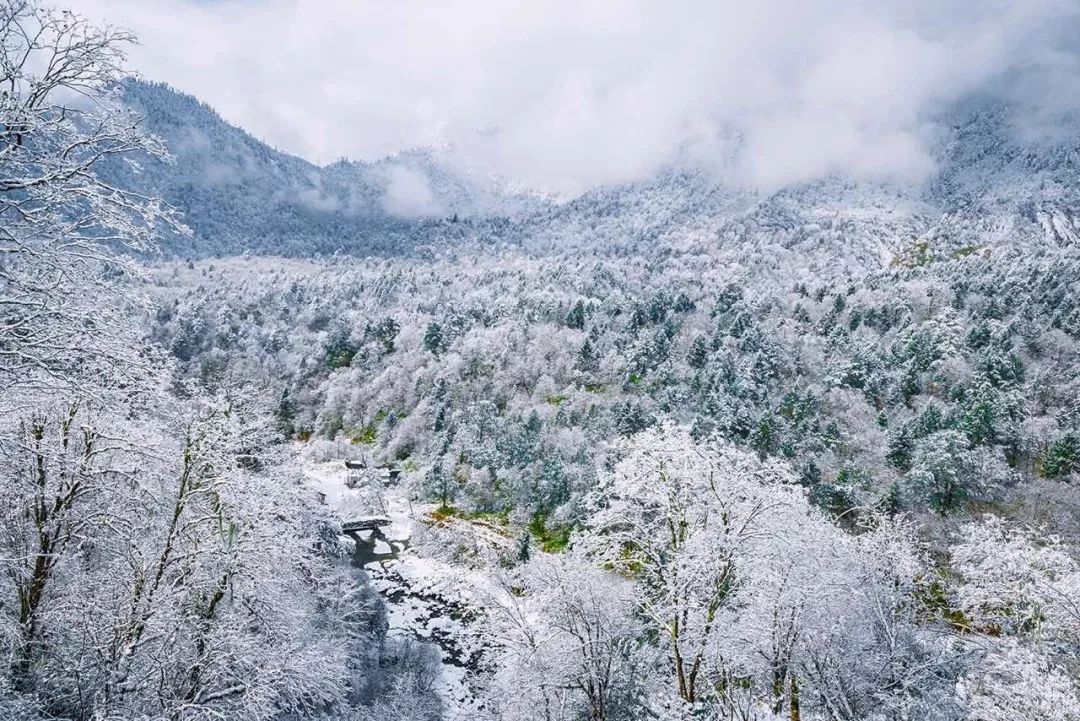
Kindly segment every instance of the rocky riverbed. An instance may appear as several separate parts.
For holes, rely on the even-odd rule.
[[[483,706],[476,686],[484,671],[484,623],[481,598],[494,591],[483,574],[421,552],[413,542],[414,533],[426,531],[432,521],[430,505],[409,503],[401,489],[392,487],[385,490],[378,502],[390,524],[376,532],[366,531],[356,536],[353,564],[367,573],[385,603],[390,635],[409,636],[437,647],[442,663],[435,689],[445,706],[447,719],[465,721],[483,717]],[[344,521],[355,516],[373,516],[370,489],[352,489],[347,486],[344,463],[310,464],[307,474],[309,483]],[[481,537],[491,535],[488,530],[480,528]],[[475,534],[471,528],[462,532]]]

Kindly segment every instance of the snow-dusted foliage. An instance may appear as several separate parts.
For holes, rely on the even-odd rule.
[[[954,565],[962,580],[957,593],[957,606],[971,627],[988,636],[980,658],[962,681],[959,692],[968,701],[971,718],[989,721],[1017,718],[1080,719],[1080,692],[1075,675],[1080,645],[1080,568],[1072,550],[1051,534],[1014,527],[991,515],[965,528],[963,540],[952,549]]]
[[[1012,641],[1007,641],[990,651],[976,672],[964,679],[959,688],[960,695],[968,702],[969,718],[985,721],[1012,721],[1016,719],[1044,719],[1048,721],[1071,721],[1080,718],[1080,696],[1075,679],[1061,667],[1053,664],[1044,654]]]
[[[356,697],[356,668],[378,636],[373,609],[353,580],[336,567],[337,535],[325,533],[331,520],[299,482],[258,382],[206,388],[179,379],[165,357],[146,345],[147,319],[132,279],[141,269],[127,251],[149,250],[163,226],[183,232],[161,201],[111,186],[95,173],[103,161],[164,152],[115,97],[128,34],[25,0],[0,3],[0,67],[4,89],[0,107],[0,239],[4,258],[0,275],[0,504],[0,717],[7,719],[263,719],[313,716],[332,706],[347,709]]]
[[[542,719],[549,721],[628,719],[637,717],[647,709],[647,684],[653,660],[639,642],[643,627],[635,615],[634,587],[628,581],[600,568],[580,550],[569,554],[536,557],[506,579],[503,592],[489,601],[493,638],[498,650],[490,696],[497,714],[503,719]]]
[[[269,470],[280,464],[259,412],[231,398],[219,397],[169,410],[136,411],[129,421],[92,406],[41,407],[0,438],[8,463],[0,482],[0,494],[8,511],[3,522],[4,596],[10,600],[9,667],[14,686],[32,694],[43,713],[135,717],[187,710],[195,716],[223,712],[234,718],[269,718],[280,708],[311,709],[343,698],[347,689],[344,633],[324,626],[325,608],[352,592],[315,550],[315,534],[324,522],[293,476]],[[293,509],[287,518],[276,514],[281,506]]]
[[[1065,248],[1027,257],[971,258],[843,280],[773,282],[706,255],[675,255],[666,259],[596,259],[569,253],[555,258],[476,254],[438,260],[290,263],[254,260],[164,267],[157,337],[193,376],[210,382],[233,373],[271,379],[280,390],[282,422],[298,437],[337,438],[382,457],[412,458],[432,471],[427,486],[455,504],[488,513],[515,509],[569,518],[613,440],[650,427],[666,416],[690,426],[696,438],[717,433],[761,455],[787,459],[816,506],[837,514],[868,506],[935,511],[943,516],[1024,493],[1022,479],[1071,477],[1078,465],[1075,359],[1079,312],[1071,285],[1080,268],[1075,249]]]
[[[453,245],[423,258],[306,260],[232,259],[160,265],[147,292],[159,302],[153,338],[174,357],[183,376],[210,389],[238,377],[265,379],[277,394],[276,420],[284,434],[341,453],[403,467],[409,493],[449,516],[501,529],[516,547],[502,562],[531,559],[490,613],[496,658],[488,680],[490,713],[513,719],[545,707],[551,718],[710,715],[722,719],[977,719],[989,707],[1007,649],[996,641],[1010,597],[978,606],[978,593],[1005,594],[1006,586],[971,586],[960,554],[950,554],[971,516],[994,511],[1010,529],[1020,521],[1048,526],[1033,539],[1061,535],[1055,553],[1070,554],[1078,536],[1069,489],[1080,459],[1076,374],[1080,257],[1071,243],[1043,243],[939,258],[896,256],[891,267],[867,273],[838,266],[816,277],[782,254],[753,256],[734,266],[724,247],[667,248],[665,253],[622,256],[551,247],[540,254]],[[597,574],[579,582],[631,590],[629,618],[611,609],[613,706],[593,702],[587,679],[563,663],[571,640],[558,628],[560,599],[528,579],[567,546]],[[1023,654],[1036,654],[1064,694],[1075,677],[1075,660],[1035,636],[1017,640]],[[463,543],[432,551],[471,565],[483,564]],[[669,547],[658,508],[688,525]],[[616,513],[649,530],[632,544]],[[1039,708],[1035,695],[1004,708]],[[624,635],[623,619],[640,625]]]
[[[270,149],[193,99],[124,75],[122,55],[132,36],[28,0],[0,0],[0,718],[16,721],[300,721],[304,719],[543,721],[1078,721],[1080,717],[1080,500],[1080,197],[1073,141],[1016,135],[1012,106],[979,97],[945,108],[935,174],[921,187],[891,187],[828,177],[764,193],[728,186],[705,171],[681,169],[557,202],[456,175],[435,150],[412,150],[372,164],[344,161],[320,168]],[[363,506],[399,536],[362,536],[349,569],[338,516]],[[342,458],[367,461],[363,487],[306,485],[301,466],[343,471]]]
[[[45,9],[34,3],[12,1],[0,4],[0,79],[5,89],[0,100],[0,250],[3,256],[0,338],[0,387],[74,385],[76,376],[101,390],[140,374],[141,359],[130,348],[133,336],[124,332],[125,317],[138,312],[121,291],[127,277],[137,271],[133,263],[115,250],[146,250],[154,244],[155,231],[175,224],[164,204],[133,191],[120,190],[100,180],[93,171],[103,160],[140,154],[156,156],[164,152],[162,145],[142,132],[137,117],[119,105],[114,88],[120,77],[124,46],[133,39],[123,31],[90,27],[67,13]]]
[[[702,708],[719,719],[766,718],[782,713],[827,718],[860,719],[900,717],[911,713],[948,715],[948,689],[942,682],[957,662],[948,646],[935,645],[931,628],[921,628],[915,613],[922,562],[907,527],[878,517],[864,533],[852,537],[811,506],[783,463],[760,461],[756,456],[731,446],[696,443],[685,431],[669,428],[636,435],[628,455],[600,482],[593,502],[598,509],[590,520],[590,541],[600,562],[637,581],[639,609],[667,657],[666,686],[689,706]]]
[[[1071,550],[1053,535],[1012,528],[999,518],[991,516],[966,528],[963,539],[952,551],[954,563],[964,582],[958,593],[959,608],[969,616],[975,625],[992,627],[995,631],[1008,634],[1028,633],[1048,641],[1056,639],[1074,644],[1080,642],[1080,567]]]

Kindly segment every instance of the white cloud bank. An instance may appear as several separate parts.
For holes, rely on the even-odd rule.
[[[449,141],[472,168],[532,186],[570,194],[597,184],[639,179],[674,161],[726,168],[747,183],[774,186],[834,173],[877,179],[918,180],[933,166],[927,150],[928,118],[944,103],[1007,78],[1040,107],[1077,96],[1078,0],[605,0],[459,0],[453,3],[415,0],[67,0],[77,11],[134,29],[144,43],[131,54],[132,65],[150,79],[163,80],[210,103],[228,119],[281,148],[322,163],[344,156],[370,160],[402,149]]]
[[[428,217],[441,214],[442,210],[432,192],[426,177],[408,168],[398,165],[391,165],[385,169],[385,177],[386,187],[381,202],[384,211],[391,215],[404,218]]]

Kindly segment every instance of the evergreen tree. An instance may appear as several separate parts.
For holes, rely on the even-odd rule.
[[[1050,478],[1058,478],[1080,471],[1080,434],[1070,432],[1051,444],[1041,462],[1041,471],[1044,476]]]
[[[579,300],[568,313],[565,321],[567,326],[574,329],[584,329],[586,317],[586,313],[584,303]]]
[[[917,441],[907,478],[917,492],[927,499],[932,507],[943,513],[948,513],[959,509],[961,503],[971,495],[969,482],[975,480],[969,477],[966,461],[969,440],[961,433],[953,430],[943,430]]]
[[[684,292],[680,292],[676,298],[672,309],[677,313],[684,314],[693,312],[696,308],[696,305],[692,299]]]
[[[598,371],[600,366],[600,358],[590,338],[586,337],[581,346],[577,354],[574,367],[578,370],[585,373],[592,373]]]
[[[654,421],[640,403],[628,400],[616,409],[616,427],[621,435],[629,436],[639,432],[652,425]]]
[[[285,388],[282,393],[275,415],[278,427],[282,433],[287,438],[291,438],[295,432],[294,422],[296,417],[296,407],[290,395],[289,389]]]
[[[454,502],[456,485],[448,472],[444,469],[442,459],[437,459],[430,467],[424,476],[423,485],[428,496],[438,501],[441,507],[448,507]]]
[[[687,361],[692,368],[699,369],[705,368],[710,352],[708,340],[703,336],[699,335],[694,339],[688,352]]]
[[[324,352],[326,365],[331,369],[335,369],[350,366],[357,351],[356,346],[351,342],[349,329],[343,326],[338,326],[329,336]]]
[[[900,430],[890,434],[886,461],[893,467],[906,472],[911,466],[911,461],[914,445],[914,440],[910,425],[905,424]]]
[[[368,325],[367,333],[382,343],[384,352],[389,353],[393,353],[395,349],[394,341],[400,330],[400,326],[397,321],[392,318],[386,318],[374,325]]]
[[[432,321],[428,325],[423,338],[423,346],[425,350],[438,356],[446,349],[447,345],[442,327],[439,323]]]
[[[440,433],[447,428],[447,412],[448,408],[446,404],[441,404],[438,409],[436,416],[434,420],[433,429],[436,434]]]
[[[763,458],[774,453],[779,444],[778,436],[774,426],[773,420],[769,415],[765,415],[760,419],[756,429],[752,437],[751,442],[752,447],[758,452],[759,457]]]
[[[523,564],[528,562],[531,557],[531,538],[532,534],[526,529],[521,534],[518,539],[516,557],[518,562]]]

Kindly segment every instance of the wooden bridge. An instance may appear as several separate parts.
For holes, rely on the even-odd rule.
[[[350,536],[359,541],[359,534],[366,531],[372,531],[379,533],[381,528],[391,525],[391,520],[385,516],[363,516],[351,521],[347,521],[342,524],[342,533]]]

